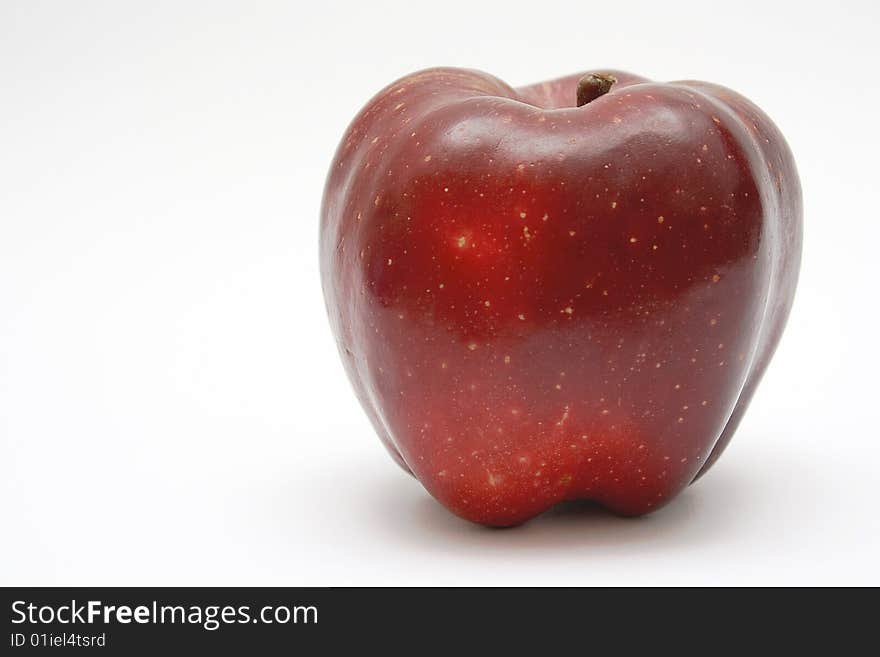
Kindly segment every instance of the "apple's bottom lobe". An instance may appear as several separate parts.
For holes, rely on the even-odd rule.
[[[575,501],[593,503],[617,515],[631,517],[643,515],[656,510],[674,498],[692,479],[706,455],[700,450],[688,456],[650,446],[634,429],[628,431],[615,428],[565,432],[562,427],[554,427],[557,434],[546,442],[505,454],[468,446],[462,451],[450,449],[448,458],[417,459],[412,472],[434,497],[454,513],[470,521],[493,527],[512,527],[523,523],[564,502]]]

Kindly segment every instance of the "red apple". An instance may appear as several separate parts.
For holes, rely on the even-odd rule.
[[[779,130],[760,109],[732,90],[699,81],[659,83],[618,71],[581,74],[516,89],[482,72],[445,68],[414,73],[384,88],[355,118],[338,148],[325,188],[320,234],[323,287],[333,332],[356,394],[390,454],[452,512],[475,522],[496,526],[517,525],[565,499],[591,499],[622,515],[639,515],[659,508],[709,468],[729,442],[777,345],[792,303],[801,253],[801,192],[793,158]]]

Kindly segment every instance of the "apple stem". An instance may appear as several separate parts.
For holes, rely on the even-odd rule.
[[[611,88],[613,84],[617,82],[617,78],[612,75],[597,73],[589,73],[580,78],[577,85],[577,108],[589,103],[599,97],[606,94]]]

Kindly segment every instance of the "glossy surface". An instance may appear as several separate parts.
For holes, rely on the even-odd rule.
[[[435,69],[408,76],[378,93],[349,127],[334,160],[325,191],[321,229],[322,277],[329,316],[348,375],[379,436],[396,460],[452,511],[475,522],[501,526],[520,523],[564,499],[590,498],[621,514],[643,514],[666,503],[711,464],[730,439],[776,346],[792,302],[801,249],[801,195],[793,160],[781,134],[755,105],[727,89],[699,82],[655,83],[619,71],[609,93],[575,108],[578,75],[515,90],[488,74],[456,69]]]

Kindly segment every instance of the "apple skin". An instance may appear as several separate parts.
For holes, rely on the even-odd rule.
[[[729,442],[776,348],[794,297],[802,245],[801,192],[793,158],[783,136],[765,114],[747,99],[719,85],[693,81],[658,83],[620,71],[602,71],[617,78],[609,92],[577,108],[576,90],[583,73],[515,90],[490,74],[442,67],[412,74],[388,86],[371,100],[349,126],[332,163],[323,198],[320,237],[322,283],[330,321],[347,374],[378,435],[395,460],[454,514],[490,526],[518,525],[563,500],[590,499],[621,515],[641,515],[664,505],[711,466]]]

